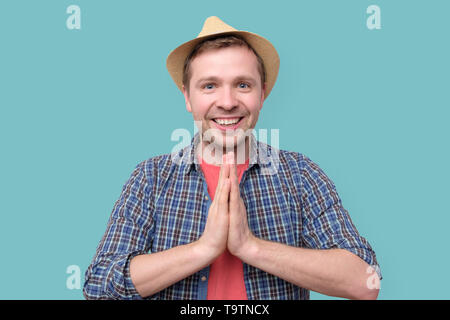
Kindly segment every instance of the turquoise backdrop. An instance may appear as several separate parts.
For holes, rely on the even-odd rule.
[[[165,67],[165,59],[172,49],[197,35],[206,17],[216,15],[235,28],[256,32],[272,41],[282,58],[279,78],[261,113],[257,128],[280,129],[280,148],[304,153],[319,165],[335,183],[344,204],[361,234],[368,239],[376,252],[383,274],[379,299],[448,299],[450,254],[448,249],[450,156],[449,143],[450,1],[363,0],[253,1],[175,1],[1,0],[0,5],[0,195],[1,199],[0,220],[1,273],[0,299],[83,299],[82,290],[69,288],[75,275],[68,266],[80,267],[82,287],[85,271],[105,230],[108,218],[124,184],[137,164],[150,157],[169,152],[177,144],[169,139],[176,128],[185,128],[193,132],[192,115],[186,111],[183,97],[172,81]],[[378,5],[381,11],[381,28],[370,30],[365,23],[370,16],[365,10],[371,5]],[[81,11],[81,29],[68,29],[66,22],[70,15],[66,11],[70,5],[78,5]],[[311,299],[336,299],[312,292]]]

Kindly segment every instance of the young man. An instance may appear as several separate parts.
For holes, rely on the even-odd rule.
[[[84,296],[91,299],[309,299],[309,289],[329,295],[355,299],[376,299],[381,278],[375,254],[367,241],[360,236],[343,206],[333,183],[315,163],[300,153],[280,150],[256,140],[250,132],[255,127],[260,111],[276,80],[279,67],[278,54],[269,41],[255,34],[234,29],[215,16],[206,20],[198,37],[173,50],[166,61],[169,72],[185,98],[186,108],[192,114],[199,131],[188,146],[180,151],[151,158],[139,164],[125,185],[111,215],[106,232],[86,273]]]

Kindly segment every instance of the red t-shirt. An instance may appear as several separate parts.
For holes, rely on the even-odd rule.
[[[243,268],[243,264],[241,260],[233,255],[226,249],[210,266],[207,295],[207,300],[248,300],[244,281]],[[208,188],[208,193],[213,201],[218,182],[220,170],[220,166],[210,164],[205,161],[200,161],[201,168],[204,174]],[[249,162],[247,158],[246,163],[237,165],[237,172],[239,181],[240,181],[243,173],[248,166]]]

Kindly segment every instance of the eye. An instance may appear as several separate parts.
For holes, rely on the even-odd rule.
[[[244,89],[246,89],[250,87],[248,83],[242,82],[238,84],[239,88]]]
[[[214,88],[214,84],[213,83],[209,83],[205,85],[204,84],[203,88],[206,89],[210,90]]]

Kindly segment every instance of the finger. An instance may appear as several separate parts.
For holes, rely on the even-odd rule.
[[[230,176],[230,167],[228,158],[229,158],[228,154],[225,154],[223,157],[223,161],[221,166],[221,170],[223,170],[223,179],[231,177]]]
[[[230,173],[230,166],[227,164],[225,163],[221,166],[223,166],[223,180],[221,184],[220,192],[219,194],[227,193],[226,194],[227,198],[227,202],[229,199],[229,195],[231,186]],[[226,184],[228,184],[227,188],[225,188]]]
[[[231,182],[229,178],[225,178],[224,181],[222,191],[220,194],[220,201],[219,199],[220,209],[224,212],[228,212],[228,205]]]
[[[216,200],[217,196],[221,194],[221,191],[224,178],[225,174],[225,166],[224,166],[226,154],[222,156],[222,161],[221,168],[219,173],[219,177],[215,193],[215,198]]]
[[[234,160],[234,154],[235,153],[231,152],[227,154],[227,160],[230,164],[230,178],[231,182],[230,191],[230,202],[235,202],[238,198],[239,193],[239,189],[237,173],[237,168],[236,164]]]
[[[237,166],[235,161],[234,160],[234,156],[233,154],[232,162],[230,170],[230,177],[233,181],[234,179],[234,184],[238,186],[238,181]]]

